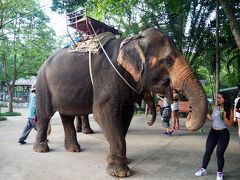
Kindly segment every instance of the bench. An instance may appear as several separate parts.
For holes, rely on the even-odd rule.
[[[190,105],[189,101],[179,101],[179,112],[189,112],[190,110],[189,105],[190,107]]]

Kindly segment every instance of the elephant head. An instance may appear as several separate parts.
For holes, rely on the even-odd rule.
[[[164,84],[169,84],[170,80],[174,89],[182,90],[189,100],[192,107],[192,116],[186,123],[187,128],[191,130],[197,130],[204,124],[207,112],[207,99],[204,90],[197,77],[195,76],[186,60],[171,38],[157,29],[153,28],[149,28],[140,34],[124,40],[121,45],[118,59],[118,63],[122,65],[127,70],[142,89],[155,93],[164,94],[167,98],[171,99],[172,95],[170,86],[168,89]],[[171,79],[167,77],[169,72]]]
[[[173,101],[172,92],[172,86],[169,69],[168,65],[165,61],[161,61],[156,64],[150,63],[149,58],[154,61],[154,57],[148,57],[146,49],[141,45],[143,37],[139,35],[137,35],[126,39],[121,43],[120,50],[117,61],[121,65],[131,74],[133,78],[137,83],[137,89],[139,89],[144,98],[147,91],[148,92],[152,92],[164,95],[170,103]]]

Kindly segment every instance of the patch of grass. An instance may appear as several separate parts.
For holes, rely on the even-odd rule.
[[[21,116],[21,113],[17,112],[7,112],[3,113],[0,113],[0,116]]]
[[[8,119],[7,118],[3,116],[0,116],[0,121],[4,121]]]

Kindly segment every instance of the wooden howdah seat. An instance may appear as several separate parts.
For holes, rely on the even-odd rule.
[[[115,35],[120,34],[119,31],[114,28],[107,25],[90,17],[84,15],[84,11],[83,10],[79,10],[79,11],[72,12],[67,14],[67,26],[68,26],[75,29],[79,32],[83,32],[84,34],[91,35],[95,35],[94,31],[96,32],[96,34],[99,34],[106,32],[111,32]],[[94,29],[95,30],[93,31],[91,26],[92,25]],[[89,24],[91,23],[91,25]]]

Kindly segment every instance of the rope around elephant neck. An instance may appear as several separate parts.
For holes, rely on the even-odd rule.
[[[96,36],[98,43],[99,41],[100,46],[102,49],[109,62],[113,68],[120,77],[132,90],[138,94],[142,94],[138,91],[127,82],[127,81],[120,73],[113,64],[105,50],[102,45],[99,39],[98,38],[96,33],[91,23],[91,21],[89,21],[89,23],[93,31],[95,36]],[[90,76],[93,84],[93,81],[92,72],[90,72]],[[91,57],[90,51],[89,53],[90,54],[89,57]],[[92,70],[91,68],[90,71],[92,71]],[[90,64],[89,67],[91,67]],[[91,61],[90,59],[89,61]]]
[[[92,66],[91,63],[92,65],[91,60],[91,49],[89,46],[89,71],[92,84],[93,86],[93,79],[92,70]]]

